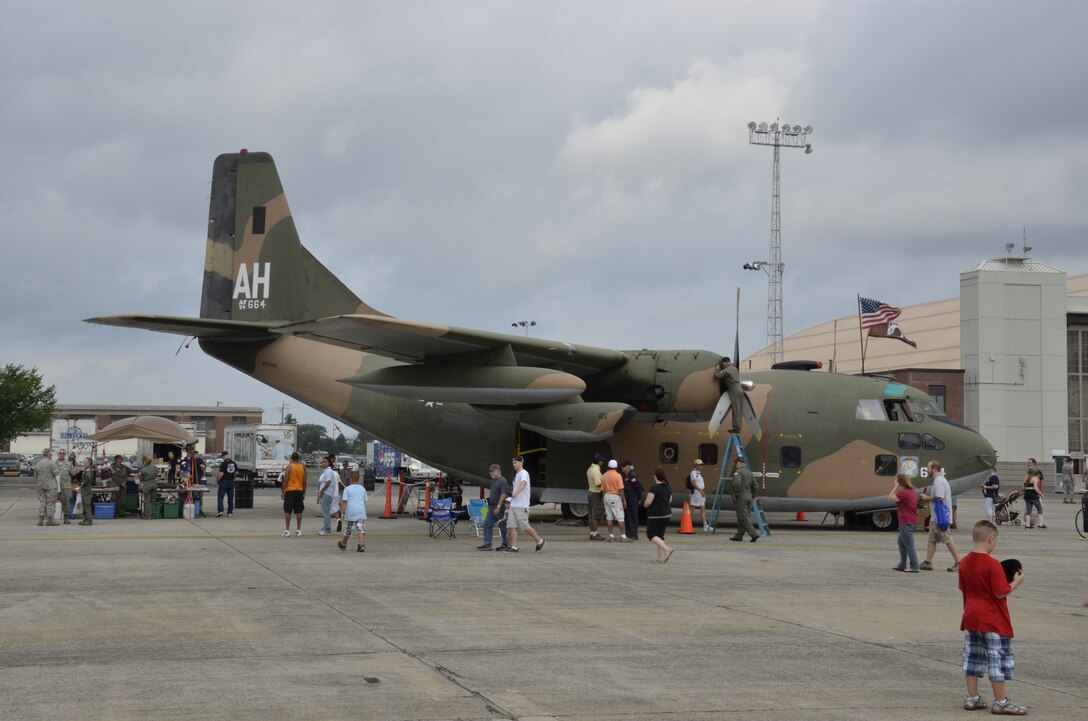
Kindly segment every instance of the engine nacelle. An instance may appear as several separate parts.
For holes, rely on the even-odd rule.
[[[525,412],[519,419],[521,426],[552,440],[567,442],[593,442],[609,438],[624,427],[634,416],[636,411],[632,406],[621,403],[593,402],[595,403],[568,403],[553,405]]]

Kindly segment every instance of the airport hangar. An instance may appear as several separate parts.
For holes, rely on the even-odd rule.
[[[960,273],[960,297],[903,307],[898,322],[904,334],[918,345],[917,350],[895,339],[870,339],[865,358],[865,373],[886,375],[933,395],[953,420],[961,421],[990,440],[999,453],[999,474],[1018,479],[1029,457],[1037,458],[1051,489],[1055,478],[1051,458],[1069,451],[1077,460],[1076,473],[1084,474],[1083,455],[1088,447],[1088,275],[1067,276],[1065,272],[1028,257],[1009,256],[984,261]],[[857,313],[814,326],[784,338],[785,360],[817,360],[843,374],[862,373],[859,320]],[[740,371],[766,369],[771,362],[764,350],[743,360]],[[895,305],[894,289],[877,299]]]

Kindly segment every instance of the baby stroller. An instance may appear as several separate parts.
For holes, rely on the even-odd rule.
[[[1020,511],[1010,509],[1010,507],[1013,502],[1020,498],[1022,494],[1022,490],[1013,490],[1007,497],[999,497],[995,502],[994,506],[995,516],[996,525],[1007,524],[1018,526],[1022,524],[1019,519]]]

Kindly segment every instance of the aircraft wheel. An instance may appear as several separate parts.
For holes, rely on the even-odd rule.
[[[569,519],[583,519],[588,518],[589,512],[589,508],[588,504],[567,503],[561,503],[561,509],[563,517]]]
[[[896,530],[898,527],[897,517],[894,511],[888,510],[881,510],[868,515],[867,522],[870,528],[874,530]]]

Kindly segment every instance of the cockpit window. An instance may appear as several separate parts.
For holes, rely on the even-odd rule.
[[[900,448],[909,450],[918,449],[922,444],[922,440],[918,433],[900,433],[899,435],[898,444]],[[927,438],[930,437],[927,433]]]
[[[908,409],[905,401],[901,400],[889,400],[885,399],[883,403],[887,414],[888,420],[895,422],[914,422],[913,414]]]
[[[947,415],[935,402],[929,399],[911,399],[909,402],[915,413],[920,413],[932,417],[943,417]]]
[[[922,436],[922,443],[925,450],[933,450],[937,451],[945,449],[945,445],[943,441],[935,436],[927,433]]]
[[[857,403],[856,416],[856,420],[879,421],[886,420],[886,415],[880,400],[876,399],[859,399]]]

